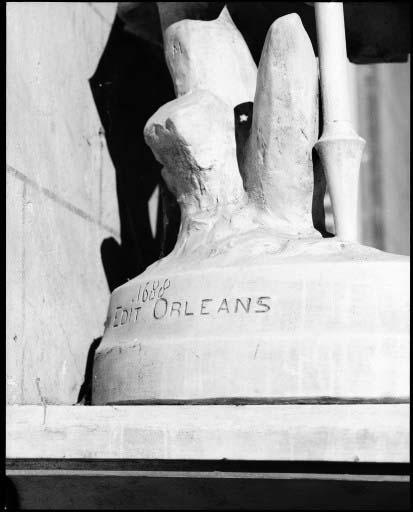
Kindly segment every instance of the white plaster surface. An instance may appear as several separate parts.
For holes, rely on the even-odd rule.
[[[409,398],[409,284],[406,278],[409,263],[407,258],[387,255],[377,251],[358,256],[347,247],[341,261],[322,254],[318,259],[304,252],[301,258],[257,255],[254,259],[233,266],[217,263],[212,256],[208,261],[194,262],[192,268],[157,264],[113,292],[103,340],[95,355],[93,399],[94,404],[137,402],[159,400],[211,400],[219,403],[233,399],[289,399],[293,401],[304,399],[399,399]]]
[[[296,236],[314,235],[311,213],[313,182],[312,150],[318,134],[318,75],[317,64],[311,42],[297,14],[290,14],[277,19],[269,28],[260,59],[254,103],[254,110],[250,137],[246,145],[245,186],[251,198],[265,211],[270,212],[279,230],[288,234]]]
[[[84,377],[86,354],[93,339],[101,336],[109,295],[100,255],[100,244],[107,237],[119,238],[119,224],[114,169],[108,153],[88,81],[94,73],[107,40],[116,10],[116,3],[99,4],[59,2],[23,3],[12,2],[7,4],[7,273],[7,305],[6,328],[7,354],[7,403],[38,404],[42,403],[71,404],[75,402]]]
[[[203,21],[186,19],[172,24],[164,32],[164,40],[165,56],[173,81],[176,95],[179,96],[198,89],[206,89],[219,97],[233,108],[237,105],[244,102],[253,101],[255,90],[257,69],[249,50],[242,36],[233,22],[228,10],[224,8],[217,19],[209,21]],[[163,9],[161,5],[160,14],[162,20]]]

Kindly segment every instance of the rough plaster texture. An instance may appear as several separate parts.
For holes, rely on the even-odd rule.
[[[317,67],[310,41],[297,15],[288,15],[276,21],[270,28],[260,65],[255,96],[255,109],[250,137],[247,128],[240,130],[240,122],[234,123],[233,108],[251,104],[251,89],[255,81],[255,69],[245,57],[249,52],[225,8],[216,20],[205,22],[185,20],[173,24],[165,30],[165,51],[178,98],[162,107],[149,119],[144,132],[146,140],[158,160],[164,167],[164,178],[180,204],[182,223],[173,257],[188,254],[203,258],[216,253],[243,251],[242,244],[255,244],[276,250],[284,246],[290,238],[321,237],[312,225],[313,177],[311,150],[317,137],[318,115],[318,94]],[[219,50],[209,54],[211,36],[217,34],[231,52],[222,54]],[[245,195],[240,178],[241,174],[244,178]],[[235,91],[231,98],[228,91]]]
[[[182,96],[160,108],[148,122],[145,128],[145,138],[159,161],[164,165],[163,174],[166,183],[176,197],[181,209],[181,226],[176,245],[173,251],[174,256],[191,253],[204,254],[214,250],[211,244],[225,243],[229,236],[237,235],[253,228],[255,212],[252,206],[248,205],[240,174],[238,170],[234,132],[234,110],[218,97],[206,90],[200,89]]]
[[[196,89],[207,89],[222,99],[232,107],[248,101],[253,101],[256,83],[256,65],[242,36],[234,24],[226,8],[224,8],[218,18],[212,21],[184,20],[172,24],[164,31],[164,47],[166,60],[173,80],[176,95],[180,96]],[[160,11],[161,21],[163,11],[161,6]]]
[[[317,64],[310,40],[297,14],[290,14],[275,21],[269,29],[260,60],[254,104],[254,111],[250,137],[248,141],[245,185],[249,194],[261,208],[271,213],[279,229],[289,234],[304,235],[314,234],[311,212],[313,192],[313,180],[312,149],[318,135],[318,75]]]
[[[114,169],[106,148],[105,140],[88,82],[94,72],[107,40],[116,9],[116,3],[11,3],[7,5],[7,303],[6,329],[7,349],[7,403],[34,404],[71,404],[75,402],[84,377],[87,352],[92,341],[102,334],[109,292],[100,257],[100,245],[107,236],[119,237],[119,226]]]
[[[205,90],[197,90],[193,93],[187,94],[161,108],[150,120],[145,131],[146,138],[153,148],[159,160],[165,167],[163,174],[168,184],[175,194],[182,208],[184,215],[196,211],[211,210],[228,203],[240,201],[245,196],[237,166],[233,116],[233,110],[215,95]]]

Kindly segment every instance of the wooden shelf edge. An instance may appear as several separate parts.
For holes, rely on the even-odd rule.
[[[358,404],[324,405],[306,405],[248,405],[240,406],[224,405],[186,406],[171,405],[165,406],[8,406],[6,412],[6,456],[10,459],[48,459],[191,460],[297,461],[409,463],[409,404]]]

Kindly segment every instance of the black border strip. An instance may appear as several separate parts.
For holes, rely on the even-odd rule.
[[[175,471],[198,472],[237,472],[260,473],[303,473],[367,475],[410,475],[410,463],[340,462],[310,461],[283,461],[229,460],[225,459],[219,460],[155,459],[42,459],[6,459],[6,470],[83,470],[116,471]]]
[[[157,399],[123,400],[94,405],[120,406],[135,405],[344,405],[387,404],[410,404],[410,397],[336,397],[320,396],[318,397],[219,397],[200,399]]]

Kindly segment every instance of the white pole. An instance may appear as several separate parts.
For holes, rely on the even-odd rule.
[[[346,49],[343,4],[339,2],[314,2],[317,33],[323,115],[323,133],[315,146],[319,154],[325,172],[331,198],[337,237],[343,240],[352,241],[358,241],[358,190],[360,163],[365,141],[357,135],[351,124],[351,115],[349,86],[347,76],[348,63]]]
[[[324,123],[341,121],[349,122],[350,107],[347,74],[347,59],[343,7],[342,3],[334,2],[315,2],[315,12],[317,32],[319,56],[320,72],[322,85],[323,117]]]

